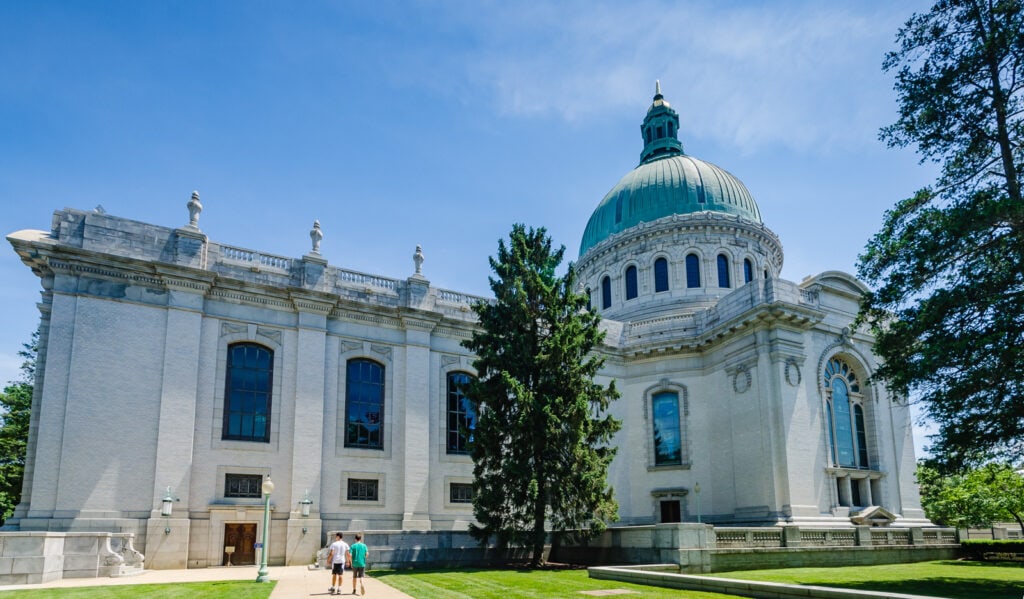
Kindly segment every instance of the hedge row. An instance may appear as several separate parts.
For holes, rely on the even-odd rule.
[[[1024,540],[964,540],[961,544],[966,559],[985,561],[1019,561],[1024,562]]]

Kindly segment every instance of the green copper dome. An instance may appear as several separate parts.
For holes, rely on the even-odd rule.
[[[678,115],[662,97],[659,82],[654,100],[641,127],[645,143],[640,165],[621,179],[603,199],[593,213],[584,232],[580,247],[580,255],[610,236],[644,222],[651,222],[666,216],[707,211],[735,214],[758,223],[762,221],[757,205],[743,183],[731,174],[715,165],[684,154],[681,144],[676,136],[678,129]]]

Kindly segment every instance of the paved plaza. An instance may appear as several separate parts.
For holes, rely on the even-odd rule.
[[[137,576],[114,578],[87,578],[67,579],[41,584],[0,586],[0,590],[59,588],[98,586],[196,582],[223,580],[255,580],[257,576],[257,566],[174,570],[148,570]],[[329,596],[330,574],[325,570],[311,570],[306,566],[271,566],[269,570],[269,577],[278,583],[270,599],[284,599]],[[411,597],[371,577],[365,579],[366,597],[377,599],[412,599]],[[342,589],[347,594],[351,593],[351,574],[346,572]]]

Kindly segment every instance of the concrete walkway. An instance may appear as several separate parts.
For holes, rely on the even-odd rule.
[[[230,580],[255,580],[257,576],[257,566],[239,566],[176,570],[148,570],[137,576],[114,578],[79,578],[67,579],[41,584],[0,586],[0,591],[17,590],[101,586]],[[269,570],[269,578],[278,582],[270,599],[286,599],[316,597],[329,597],[330,575],[326,570],[311,570],[306,566],[271,566]],[[414,599],[374,578],[371,576],[365,579],[366,597],[377,599]],[[351,597],[352,584],[351,573],[346,571],[342,591]]]

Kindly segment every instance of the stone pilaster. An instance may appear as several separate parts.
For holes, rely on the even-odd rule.
[[[286,528],[285,551],[285,564],[290,565],[308,564],[319,545],[320,521],[320,474],[322,469],[326,366],[326,342],[327,316],[334,307],[334,302],[330,297],[298,292],[292,294],[292,300],[298,312],[298,329],[293,416],[291,480],[287,490],[290,496],[280,498],[282,502],[287,501],[289,517]],[[301,514],[301,503],[307,491],[313,502],[310,506],[310,516],[304,519]],[[311,257],[306,255],[304,262]]]
[[[187,564],[190,523],[188,517],[196,407],[204,296],[210,285],[207,281],[165,275],[164,280],[169,294],[163,352],[163,369],[153,486],[153,509],[147,525],[146,549],[147,565],[156,568],[185,568]],[[173,518],[163,518],[160,513],[162,500],[167,493],[167,486],[179,501],[173,504]]]
[[[430,347],[431,333],[436,325],[436,319],[405,316],[403,320],[406,336],[404,352],[405,362],[403,388],[403,413],[400,435],[403,440],[401,457],[404,468],[402,484],[403,494],[403,516],[402,529],[407,530],[431,530],[429,497],[430,485],[430,404],[431,375],[430,368]]]

